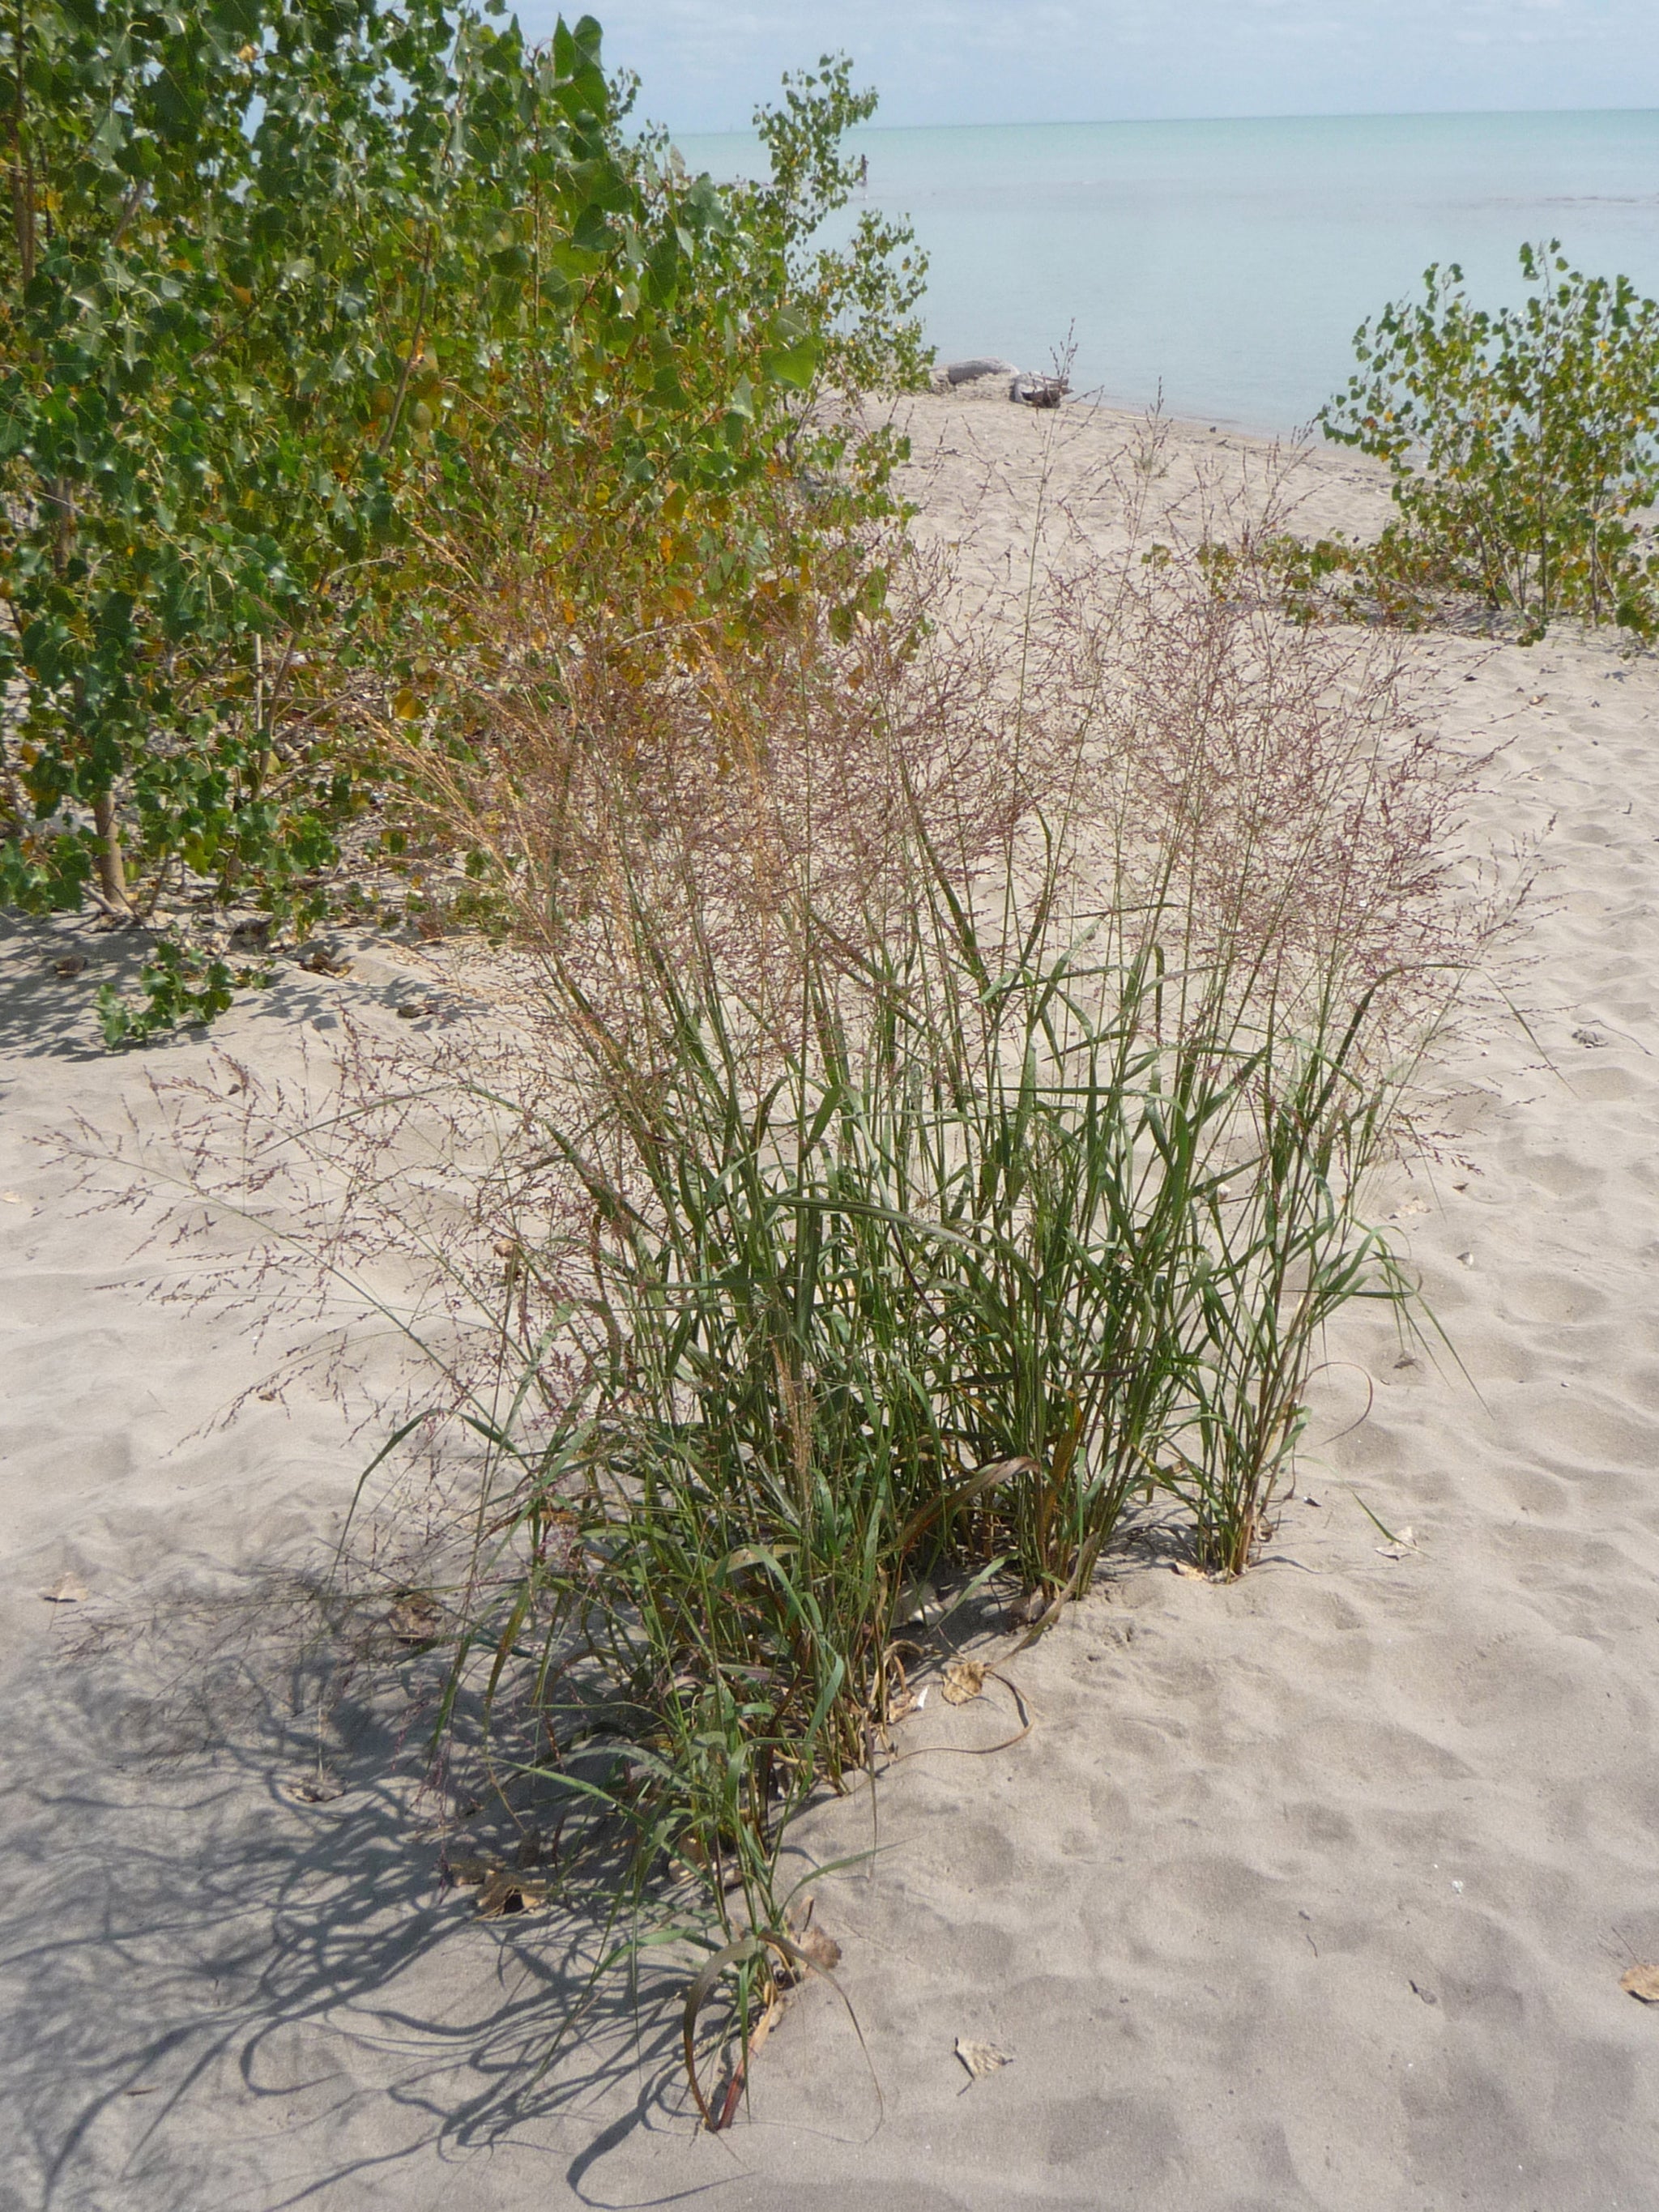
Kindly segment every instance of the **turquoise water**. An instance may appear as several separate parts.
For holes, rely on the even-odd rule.
[[[1581,268],[1631,276],[1643,290],[1659,296],[1659,111],[1638,111],[861,131],[851,143],[869,161],[868,201],[910,216],[933,262],[925,322],[942,359],[994,352],[1041,369],[1074,332],[1073,385],[1136,406],[1163,392],[1171,413],[1267,432],[1296,428],[1346,380],[1355,326],[1389,300],[1413,291],[1428,262],[1459,260],[1480,297],[1492,304],[1522,295],[1515,255],[1522,240],[1557,235]],[[722,177],[753,173],[759,150],[747,136],[682,138],[687,160]]]

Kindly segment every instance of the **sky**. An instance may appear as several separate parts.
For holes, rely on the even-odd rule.
[[[1659,0],[586,0],[605,27],[607,65],[632,67],[641,76],[641,115],[683,133],[744,128],[785,69],[808,64],[824,51],[846,51],[883,96],[878,123],[899,125],[1528,109],[1659,106]],[[557,14],[556,0],[515,0],[526,31],[544,36]]]

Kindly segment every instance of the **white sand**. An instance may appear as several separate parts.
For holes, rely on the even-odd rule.
[[[432,1882],[433,1849],[409,1842],[409,1788],[384,1727],[365,1719],[340,1799],[305,1808],[283,1793],[296,1759],[263,1698],[276,1629],[229,1603],[238,1571],[314,1557],[344,1509],[365,1450],[318,1387],[210,1424],[270,1362],[224,1317],[140,1296],[174,1261],[132,1255],[137,1224],[71,1200],[68,1171],[38,1147],[78,1113],[111,1130],[149,1073],[204,1066],[198,1042],[111,1059],[92,1049],[86,1012],[100,971],[131,956],[78,925],[9,927],[0,948],[0,1320],[4,1363],[0,1650],[7,1719],[0,2204],[106,2212],[266,2212],[293,2203],[402,2212],[678,2202],[866,2212],[1000,2207],[1605,2212],[1659,2202],[1659,2016],[1620,1990],[1625,1966],[1658,1955],[1659,1399],[1659,665],[1563,633],[1530,651],[1425,638],[1452,726],[1509,741],[1479,828],[1492,843],[1537,836],[1550,871],[1528,935],[1532,1034],[1499,1023],[1453,1072],[1468,1088],[1458,1164],[1398,1181],[1389,1201],[1468,1374],[1401,1357],[1389,1329],[1348,1318],[1321,1413],[1327,1437],[1376,1395],[1370,1419],[1334,1444],[1316,1433],[1267,1561],[1232,1588],[1127,1567],[1010,1669],[1036,1715],[1026,1741],[984,1759],[949,1753],[1007,1734],[1006,1700],[920,1715],[879,1796],[881,1856],[818,1886],[885,2106],[830,1991],[817,1985],[790,2012],[760,2060],[750,2120],[719,2141],[695,2133],[673,2079],[674,2021],[653,2013],[636,2057],[611,2017],[537,2083],[549,1958],[534,1926],[483,1925]],[[994,576],[1030,513],[1040,416],[937,398],[913,416],[929,520]],[[388,1006],[436,964],[394,951],[342,981],[298,974],[224,1023],[220,1040],[270,1077],[291,1071],[343,1004],[398,1035]],[[79,1616],[132,1614],[183,1577],[203,1601],[189,1619],[163,1611],[153,1650],[64,1661]],[[1370,526],[1380,493],[1364,465],[1316,455],[1301,527]],[[213,1699],[156,1706],[157,1660],[217,1637]],[[1077,495],[1124,426],[1065,410],[1059,478]],[[864,1796],[812,1815],[798,1839],[820,1860],[870,1841]],[[1240,444],[1200,433],[1175,441],[1170,490],[1204,458],[1236,470]],[[970,2087],[951,2050],[958,2035],[1001,2045],[1014,2063]],[[40,1598],[67,1571],[88,1588],[78,1609]],[[1355,1498],[1416,1547],[1393,1559]],[[66,981],[50,964],[70,948],[94,964]]]

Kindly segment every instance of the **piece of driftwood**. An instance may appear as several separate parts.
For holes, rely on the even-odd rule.
[[[1014,363],[998,357],[975,357],[945,364],[937,374],[949,387],[989,379],[1018,378],[1020,373]]]
[[[1037,375],[1018,374],[1011,382],[1010,397],[1012,400],[1039,408],[1058,408],[1069,388],[1068,380],[1062,375]]]

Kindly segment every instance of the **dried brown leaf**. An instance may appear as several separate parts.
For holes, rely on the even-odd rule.
[[[287,1785],[289,1795],[299,1802],[308,1804],[329,1803],[344,1794],[344,1785],[326,1770],[316,1769],[290,1778]]]
[[[1621,1978],[1620,1988],[1645,2004],[1659,2005],[1659,1964],[1642,1963],[1631,1967]]]
[[[1020,1455],[994,1462],[977,1471],[974,1480],[976,1484],[993,1486],[1012,1480],[1019,1475],[1041,1473],[1039,1462],[1028,1455]]]
[[[749,2045],[749,2057],[750,2063],[759,2052],[782,2014],[783,2008],[781,1998],[775,1992],[768,2003],[764,2013],[750,2035]]]
[[[549,1884],[526,1881],[522,1875],[495,1868],[481,1886],[477,1906],[479,1917],[492,1918],[532,1913],[544,1910],[550,1900],[550,1890]]]
[[[842,1955],[840,1945],[823,1931],[815,1927],[809,1927],[794,1939],[795,1948],[814,1966],[823,1972],[831,1972],[840,1962]]]
[[[945,1668],[941,1695],[952,1705],[962,1705],[982,1695],[987,1670],[983,1663],[971,1660],[959,1660],[951,1662]]]
[[[399,1644],[410,1646],[428,1644],[435,1640],[441,1626],[441,1609],[431,1594],[424,1591],[410,1591],[400,1595],[386,1614],[386,1624]]]
[[[959,2038],[955,2042],[955,2055],[968,2071],[971,2080],[977,2080],[1012,2062],[1013,2054],[986,2042]]]

